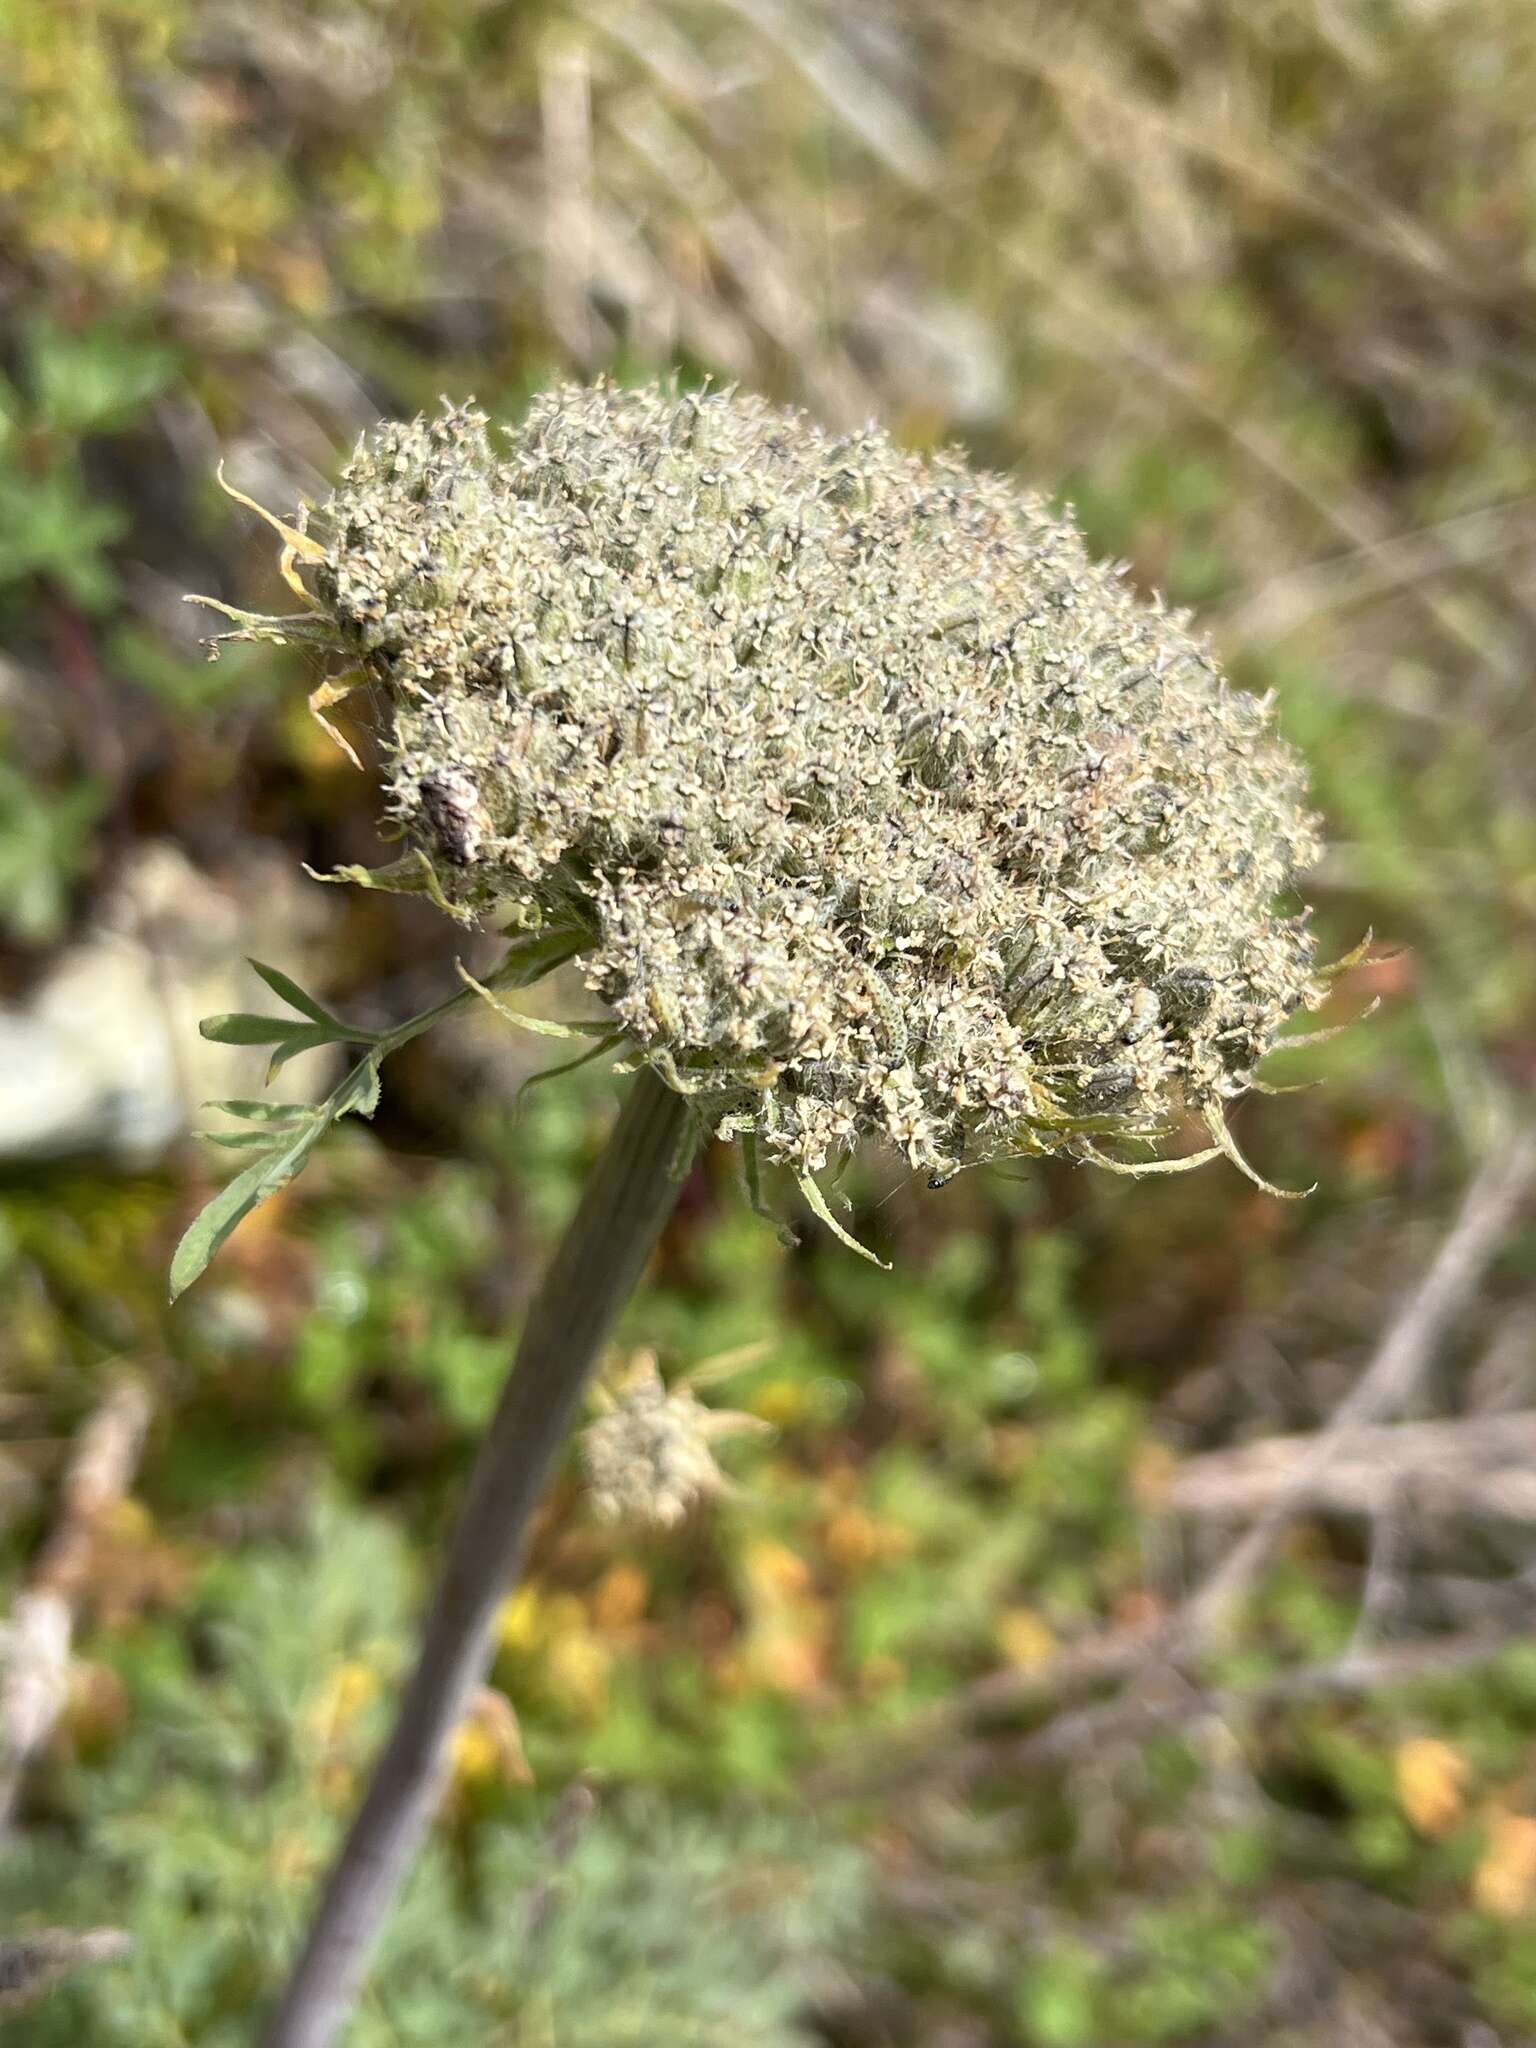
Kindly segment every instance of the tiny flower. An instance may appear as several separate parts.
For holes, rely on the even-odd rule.
[[[756,1416],[711,1408],[700,1402],[687,1380],[669,1387],[661,1377],[654,1354],[642,1351],[632,1360],[614,1388],[603,1396],[606,1410],[588,1425],[580,1437],[580,1457],[596,1511],[605,1519],[661,1527],[675,1526],[699,1503],[726,1490],[728,1483],[712,1455],[711,1443],[726,1436],[761,1430],[764,1426]]]

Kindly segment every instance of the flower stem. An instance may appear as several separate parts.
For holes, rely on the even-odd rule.
[[[432,1599],[417,1665],[403,1695],[396,1724],[328,1881],[299,1962],[262,2040],[262,2048],[326,2048],[345,2019],[376,1939],[432,1815],[441,1782],[446,1746],[491,1663],[494,1616],[523,1563],[529,1523],[596,1356],[636,1285],[675,1201],[686,1151],[687,1104],[647,1067],[641,1069],[532,1305],[509,1379],[474,1470],[465,1503]]]

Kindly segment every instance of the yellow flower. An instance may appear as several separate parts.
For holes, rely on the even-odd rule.
[[[590,1720],[597,1720],[607,1707],[608,1683],[613,1659],[606,1645],[591,1631],[583,1630],[559,1636],[548,1648],[545,1676],[551,1689],[569,1709]]]
[[[506,1695],[490,1687],[482,1687],[453,1737],[449,1755],[449,1772],[451,1787],[460,1792],[495,1787],[510,1787],[532,1783],[532,1774],[526,1760],[516,1715]]]
[[[650,1586],[645,1573],[632,1563],[618,1563],[605,1572],[591,1596],[592,1617],[598,1628],[605,1631],[621,1631],[632,1628],[643,1615],[649,1598]]]
[[[526,1654],[535,1647],[543,1631],[542,1601],[537,1588],[531,1585],[523,1585],[502,1604],[497,1621],[497,1639],[502,1650],[513,1655]]]
[[[305,1725],[318,1742],[327,1747],[338,1741],[375,1697],[379,1688],[378,1674],[367,1664],[355,1659],[336,1666],[326,1677],[305,1715]]]
[[[1024,1669],[1046,1662],[1056,1653],[1058,1646],[1054,1633],[1037,1613],[1025,1605],[1006,1610],[999,1618],[996,1627],[996,1636],[1000,1648],[1011,1665]]]
[[[1528,1912],[1536,1901],[1536,1818],[1520,1814],[1496,1813],[1490,1824],[1487,1846],[1473,1879],[1473,1901],[1482,1912],[1501,1918],[1514,1919]]]
[[[1434,1838],[1448,1834],[1461,1820],[1468,1765],[1460,1752],[1444,1741],[1426,1737],[1407,1740],[1397,1748],[1394,1758],[1394,1775],[1399,1804],[1414,1827],[1424,1834]]]

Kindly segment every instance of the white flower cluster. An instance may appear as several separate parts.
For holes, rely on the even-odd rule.
[[[726,1490],[728,1484],[711,1451],[712,1440],[764,1427],[754,1416],[711,1408],[700,1402],[686,1381],[669,1387],[662,1379],[653,1354],[644,1351],[637,1355],[615,1390],[604,1396],[605,1408],[580,1434],[580,1457],[596,1511],[603,1519],[657,1527],[674,1527],[700,1502]]]
[[[384,691],[394,813],[455,903],[480,914],[577,923],[584,971],[642,1058],[804,1175],[871,1135],[936,1177],[990,1156],[1055,1150],[1104,1159],[1114,1142],[1157,1137],[1182,1108],[1220,1120],[1292,1012],[1318,997],[1311,937],[1290,892],[1319,850],[1297,760],[1274,735],[1267,706],[1230,688],[1184,622],[1090,559],[1072,522],[1003,478],[903,452],[878,430],[840,437],[748,395],[603,385],[552,389],[500,443],[473,409],[380,428],[361,445],[316,527],[313,582],[327,636]]]

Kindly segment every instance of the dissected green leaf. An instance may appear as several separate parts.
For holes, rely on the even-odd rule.
[[[265,1155],[227,1184],[200,1212],[179,1242],[171,1264],[170,1289],[173,1301],[205,1270],[211,1258],[235,1228],[256,1207],[292,1181],[327,1128],[346,1114],[372,1116],[380,1097],[379,1067],[384,1050],[375,1046],[347,1074],[324,1102],[313,1109],[240,1103],[233,1113],[244,1114],[269,1108],[281,1114],[285,1110],[296,1119],[289,1128],[270,1123],[267,1131],[210,1134],[212,1141],[234,1150],[266,1146]]]
[[[267,1078],[269,1082],[289,1060],[306,1052],[341,1042],[367,1042],[373,1037],[341,1024],[326,1024],[301,1028],[293,1032],[274,1048],[268,1063]]]
[[[427,894],[428,888],[423,860],[415,851],[376,869],[356,863],[348,863],[329,870],[319,870],[305,863],[305,873],[320,883],[354,886],[366,890],[399,894]]]
[[[456,971],[469,990],[483,998],[498,1014],[511,1023],[538,1035],[567,1039],[582,1037],[604,1037],[610,1033],[612,1026],[601,1020],[579,1020],[564,1022],[544,1018],[521,1012],[502,1000],[493,989],[477,980],[460,961],[455,961]],[[527,985],[520,982],[511,985]]]
[[[217,1043],[273,1046],[267,1078],[300,1053],[338,1042],[365,1043],[370,1049],[320,1105],[308,1106],[233,1099],[212,1105],[227,1114],[263,1127],[253,1131],[209,1134],[212,1142],[227,1150],[263,1150],[263,1155],[222,1189],[193,1222],[178,1245],[171,1267],[172,1300],[199,1276],[222,1243],[245,1216],[294,1177],[327,1127],[349,1113],[371,1117],[380,1099],[382,1059],[477,994],[495,1002],[492,986],[528,986],[574,953],[582,939],[571,927],[542,931],[513,946],[486,986],[460,969],[466,986],[387,1032],[368,1032],[334,1017],[282,972],[253,960],[249,963],[271,990],[312,1022],[235,1012],[202,1021],[201,1035]],[[591,1048],[553,1072],[567,1072],[616,1048],[625,1034],[600,1024],[569,1027],[518,1018],[561,1036],[595,1030],[601,1034]]]
[[[1244,1156],[1230,1130],[1220,1105],[1212,1103],[1206,1110],[1204,1120],[1215,1141],[1215,1148],[1227,1157],[1247,1179],[1267,1193],[1285,1200],[1300,1200],[1315,1192],[1316,1184],[1304,1189],[1286,1190],[1264,1179]]]
[[[1355,1018],[1334,1026],[1324,1027],[1305,1033],[1277,1038],[1272,1048],[1274,1054],[1318,1045],[1339,1038],[1376,1013],[1381,1008],[1381,999],[1378,995]]]
[[[314,1116],[317,1112],[313,1105],[244,1099],[225,1099],[206,1102],[203,1107],[219,1110],[226,1114],[252,1122],[272,1124]]]
[[[336,1116],[351,1113],[370,1118],[377,1108],[381,1095],[380,1052],[373,1052],[355,1067],[337,1092],[342,1099],[336,1112]]]
[[[1224,1147],[1214,1146],[1192,1153],[1169,1158],[1156,1158],[1145,1161],[1130,1161],[1118,1160],[1092,1147],[1084,1147],[1084,1157],[1103,1170],[1135,1178],[1157,1175],[1169,1175],[1193,1171],[1223,1155]]]
[[[587,1050],[571,1059],[540,1070],[526,1078],[518,1089],[515,1105],[520,1105],[525,1095],[532,1089],[546,1082],[573,1072],[614,1051],[624,1040],[625,1034],[619,1030],[614,1030]]]
[[[570,925],[554,925],[515,942],[499,966],[489,978],[488,986],[493,989],[530,986],[572,958],[580,951],[586,935],[581,928]]]
[[[221,600],[200,593],[187,593],[182,601],[214,611],[233,622],[237,631],[216,635],[208,644],[215,655],[222,644],[229,641],[259,643],[287,646],[307,641],[325,646],[331,630],[324,619],[312,614],[260,614],[227,604]]]
[[[363,670],[353,669],[344,674],[327,678],[309,694],[308,707],[312,716],[327,736],[345,755],[355,768],[361,771],[364,765],[344,732],[326,716],[327,712],[366,684],[367,678]]]
[[[212,1257],[241,1221],[262,1202],[289,1184],[304,1164],[327,1124],[318,1118],[305,1125],[225,1185],[200,1212],[179,1241],[170,1268],[170,1296],[173,1301],[205,1270]]]
[[[891,1270],[890,1263],[881,1259],[852,1235],[834,1216],[822,1190],[811,1174],[798,1175],[798,1183],[807,1202],[817,1216],[844,1245],[883,1270]]]
[[[358,864],[346,864],[329,871],[317,870],[305,863],[305,871],[315,880],[331,884],[349,884],[360,888],[390,893],[426,895],[437,908],[461,923],[472,922],[472,914],[465,906],[452,903],[446,895],[430,860],[421,849],[417,848],[399,859],[374,870]]]
[[[253,958],[248,958],[247,963],[273,993],[316,1023],[335,1025],[338,1020],[290,978],[279,970]]]
[[[241,1046],[280,1044],[300,1028],[293,1019],[263,1016],[252,1013],[221,1013],[202,1019],[199,1024],[199,1033],[205,1039],[216,1043]]]
[[[761,1147],[758,1138],[755,1119],[749,1116],[725,1119],[716,1135],[739,1140],[738,1158],[742,1185],[749,1207],[754,1214],[771,1225],[780,1244],[791,1251],[800,1242],[790,1224],[769,1204],[763,1187]]]
[[[1350,970],[1364,961],[1374,942],[1374,932],[1369,926],[1360,940],[1344,954],[1333,961],[1320,965],[1313,971],[1322,978],[1334,978]]]

